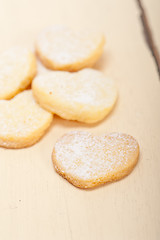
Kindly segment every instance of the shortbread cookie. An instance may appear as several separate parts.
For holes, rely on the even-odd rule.
[[[91,69],[84,69],[80,71],[75,73],[59,71],[50,72],[42,74],[36,77],[32,83],[32,87],[33,91],[35,97],[42,107],[60,116],[65,119],[72,120],[76,120],[87,123],[93,123],[97,122],[101,120],[110,112],[114,105],[117,97],[117,91],[114,84],[112,80],[107,78],[99,71]]]
[[[0,54],[0,99],[9,99],[11,98],[21,91],[28,87],[36,73],[36,61],[35,57],[32,52],[27,49],[23,47],[14,47]]]
[[[69,28],[62,26],[53,26],[43,31],[38,38],[36,44],[36,51],[38,55],[42,62],[47,68],[56,70],[75,71],[79,70],[86,67],[90,67],[98,60],[102,53],[105,40],[103,34],[92,32],[94,31],[74,31]]]
[[[50,125],[53,118],[52,114],[48,112],[39,106],[35,101],[32,95],[32,90],[26,90],[16,96],[10,100],[0,100],[0,146],[8,148],[21,148],[29,146],[37,142],[44,134]]]
[[[118,133],[113,133],[105,135],[98,137],[94,136],[87,132],[74,131],[64,135],[63,137],[59,139],[55,145],[52,156],[53,162],[55,169],[59,174],[65,178],[71,183],[77,187],[82,188],[91,188],[105,183],[119,180],[127,175],[132,171],[138,160],[139,151],[139,147],[137,141],[131,136],[126,134]]]

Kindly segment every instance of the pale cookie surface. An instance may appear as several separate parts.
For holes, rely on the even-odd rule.
[[[61,71],[57,71],[45,73],[36,77],[32,83],[32,87],[35,98],[39,102],[41,106],[50,111],[60,116],[65,119],[71,120],[75,120],[87,123],[94,123],[99,121],[103,119],[112,109],[115,103],[117,96],[117,91],[114,82],[110,79],[107,78],[99,71],[91,69],[83,69],[78,72],[74,73],[65,72]]]
[[[52,122],[53,117],[52,114],[46,111],[39,106],[35,101],[32,95],[32,90],[26,90],[16,96],[10,100],[0,100],[0,146],[8,148],[21,148],[26,147],[32,145],[38,141],[44,134]]]
[[[11,98],[21,91],[28,87],[32,80],[36,74],[36,61],[35,57],[32,52],[27,49],[23,47],[17,47],[19,46],[11,48],[10,49],[0,54],[0,99],[9,99]]]
[[[112,133],[107,135],[103,135],[100,137],[94,136],[87,132],[74,131],[64,135],[58,140],[54,147],[52,157],[53,162],[55,169],[59,174],[65,178],[71,183],[77,187],[82,188],[90,188],[109,182],[115,181],[120,179],[124,177],[130,173],[136,164],[138,160],[139,150],[139,146],[136,140],[131,136],[126,134],[118,133]]]
[[[74,31],[69,28],[62,26],[53,26],[43,31],[39,36],[36,42],[36,51],[39,57],[45,66],[51,69],[57,70],[76,71],[86,67],[90,67],[98,60],[102,53],[105,40],[103,34],[92,32],[94,31]]]

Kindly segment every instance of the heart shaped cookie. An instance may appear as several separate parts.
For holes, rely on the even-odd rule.
[[[37,142],[44,134],[52,122],[53,117],[51,113],[48,112],[39,106],[35,101],[32,95],[32,90],[26,90],[16,96],[10,100],[0,100],[0,146],[8,148],[21,148],[29,146]]]
[[[32,83],[32,87],[34,95],[39,104],[46,109],[60,116],[65,119],[71,120],[75,120],[87,123],[94,123],[99,121],[103,119],[112,109],[115,103],[117,96],[117,91],[114,82],[110,79],[107,78],[99,71],[91,69],[84,69],[80,71],[75,73],[64,72],[62,71],[56,71],[45,73],[36,77]]]
[[[25,48],[21,47],[14,47],[4,52],[0,55],[0,99],[9,99],[16,95],[19,92],[23,90],[28,87],[28,86],[31,82],[33,78],[36,74],[36,61],[35,57],[32,52]]]
[[[76,71],[86,67],[90,67],[98,60],[102,53],[105,40],[103,34],[92,32],[94,31],[74,31],[69,28],[62,26],[53,26],[43,31],[38,38],[36,42],[36,51],[43,64],[47,67],[51,69],[57,70]]]
[[[53,162],[55,169],[59,174],[65,178],[71,183],[77,187],[82,188],[90,188],[109,182],[115,181],[120,179],[124,177],[130,173],[136,164],[138,160],[139,150],[139,146],[136,140],[131,136],[126,134],[118,133],[113,133],[101,136],[101,137],[94,136],[87,132],[75,131],[66,134],[57,141],[54,147],[52,157]]]

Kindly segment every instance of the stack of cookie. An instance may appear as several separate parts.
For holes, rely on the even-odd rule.
[[[73,31],[68,28],[60,26],[56,26],[47,29],[41,33],[36,42],[36,51],[37,55],[46,68],[51,70],[36,75],[37,70],[36,63],[36,57],[28,50],[21,47],[15,47],[5,52],[0,55],[0,146],[8,148],[23,148],[34,144],[41,138],[52,123],[54,113],[65,119],[70,120],[75,120],[86,123],[95,123],[104,119],[114,106],[117,98],[117,90],[113,81],[105,76],[99,71],[89,68],[92,67],[102,54],[105,40],[103,35],[90,31],[82,31],[84,32]],[[138,144],[135,139],[128,135],[122,134],[112,134],[101,137],[96,137],[84,132],[71,132],[60,139],[56,144],[53,151],[53,161],[56,171],[77,187],[87,188],[111,181],[117,180],[127,175],[133,168],[137,162],[139,150]],[[33,90],[24,90],[31,85]]]

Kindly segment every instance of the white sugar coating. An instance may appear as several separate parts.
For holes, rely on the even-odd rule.
[[[32,95],[32,91],[30,90],[26,90],[28,91],[24,91],[16,96],[11,100],[0,100],[0,138],[6,139],[4,138],[7,137],[24,137],[45,125],[47,123],[52,121],[52,114],[46,111],[39,106],[35,101]]]
[[[73,131],[63,136],[55,145],[54,151],[56,160],[55,163],[55,169],[57,164],[61,171],[67,174],[71,175],[75,178],[79,179],[88,180],[106,176],[108,174],[113,171],[118,171],[118,169],[122,169],[131,164],[135,161],[135,156],[137,157],[138,148],[138,144],[136,140],[132,137],[128,135],[119,133],[113,133],[99,137],[94,136],[87,132]]]
[[[85,30],[87,31],[74,31],[67,27],[61,26],[54,26],[47,29],[40,34],[38,39],[37,42],[37,47],[42,53],[44,55],[49,59],[57,64],[61,65],[65,65],[74,63],[77,61],[81,62],[83,59],[88,57],[92,52],[96,51],[97,47],[102,43],[103,35],[90,30],[91,31]]]
[[[76,69],[88,66],[87,64],[94,63],[100,56],[102,52],[103,46],[105,41],[102,33],[98,33],[92,30],[87,30],[83,31],[73,30],[67,27],[63,26],[52,26],[43,31],[39,36],[36,43],[36,48],[40,58],[44,58],[48,60],[50,65],[54,65],[55,69],[58,69],[64,66],[70,66],[75,63],[79,65],[79,67],[76,66]],[[74,68],[71,70],[75,70]]]
[[[117,92],[114,81],[108,78],[99,71],[87,68],[75,73],[64,72],[62,71],[57,71],[45,73],[36,77],[33,82],[33,89],[36,93],[36,88],[41,90],[46,94],[50,95],[53,101],[52,102],[54,105],[54,99],[58,99],[65,104],[68,102],[70,105],[78,103],[83,105],[84,107],[97,106],[101,109],[102,108],[110,107],[115,101],[117,96]]]
[[[10,48],[10,49],[0,54],[0,99],[7,99],[11,97],[12,97],[12,91],[13,93],[20,88],[24,88],[28,86],[36,72],[36,61],[34,55],[26,48],[17,46],[17,47]],[[15,95],[14,93],[13,96]]]

